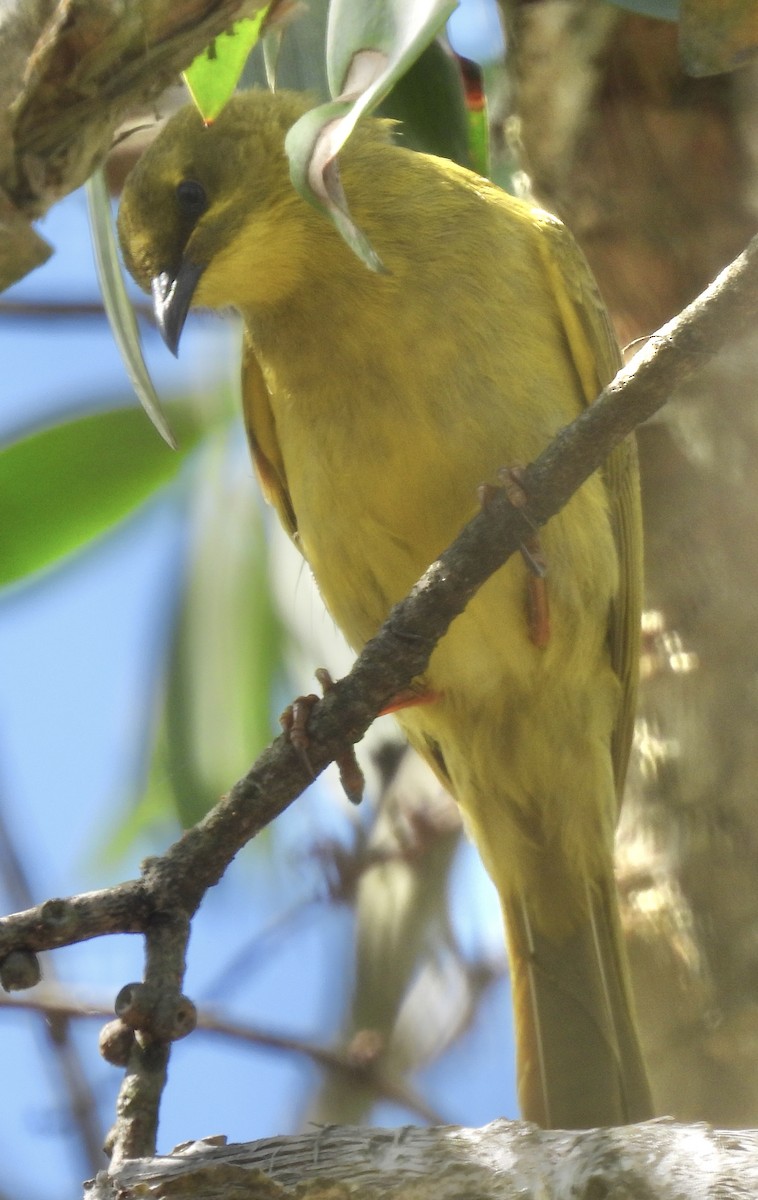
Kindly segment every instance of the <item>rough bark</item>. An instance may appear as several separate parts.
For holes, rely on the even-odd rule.
[[[46,260],[51,249],[30,225],[56,201],[82,184],[108,153],[116,128],[126,115],[151,103],[210,42],[239,18],[260,7],[262,0],[147,0],[139,4],[107,0],[4,0],[0,14],[0,291]]]
[[[682,1196],[738,1200],[758,1194],[758,1135],[716,1132],[706,1126],[688,1128],[664,1120],[620,1129],[580,1132],[546,1132],[526,1124],[499,1120],[479,1130],[450,1126],[427,1129],[407,1128],[393,1130],[330,1126],[311,1134],[236,1145],[192,1143],[167,1156],[125,1162],[113,1176],[102,1175],[85,1190],[85,1200],[137,1200],[142,1197],[206,1200],[348,1200],[351,1196],[368,1200],[517,1200],[527,1195],[562,1200],[595,1200],[607,1196],[637,1200],[679,1200]]]

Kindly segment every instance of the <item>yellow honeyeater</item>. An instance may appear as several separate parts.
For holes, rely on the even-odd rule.
[[[170,120],[126,180],[118,226],[126,264],[140,285],[152,290],[163,335],[175,351],[189,305],[238,309],[244,321],[243,407],[261,487],[311,567],[325,603],[356,651],[376,632],[390,610],[478,509],[477,485],[496,482],[499,467],[528,462],[600,392],[621,361],[587,263],[562,223],[459,166],[394,145],[384,122],[362,121],[340,156],[341,176],[354,220],[378,253],[387,272],[372,273],[349,250],[332,225],[292,188],[283,145],[286,133],[308,105],[300,95],[256,91],[236,96],[209,128],[190,106]],[[550,621],[536,635],[528,601],[533,582],[527,559],[516,555],[485,584],[437,647],[420,686],[431,700],[399,714],[409,738],[454,794],[500,896],[507,929],[516,1020],[519,1094],[524,1115],[544,1126],[579,1128],[641,1120],[653,1114],[637,1037],[613,873],[613,838],[630,743],[637,670],[641,581],[641,536],[635,447],[626,442],[541,533]]]

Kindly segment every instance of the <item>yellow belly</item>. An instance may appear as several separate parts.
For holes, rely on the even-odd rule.
[[[563,912],[584,903],[556,880],[552,891],[534,885],[546,862],[566,861],[579,889],[606,869],[614,817],[610,740],[618,705],[618,686],[605,645],[609,605],[617,585],[617,567],[603,481],[596,475],[543,531],[551,628],[549,644],[540,650],[530,641],[526,605],[528,570],[517,554],[484,585],[435,650],[423,682],[440,696],[434,704],[407,711],[400,719],[414,745],[434,763],[431,745],[440,750],[454,791],[501,896],[528,894],[545,897],[547,908],[538,918],[544,928],[559,928]],[[473,442],[420,427],[407,413],[402,436],[385,440],[382,422],[373,431],[365,422],[328,439],[329,453],[320,455],[312,426],[306,435],[312,448],[308,467],[295,472],[292,493],[302,547],[333,617],[357,651],[376,632],[389,612],[477,510],[476,485],[495,479],[498,466],[531,458],[536,450],[506,435]]]
[[[390,281],[369,277],[363,293],[340,298],[345,308],[329,330],[332,358],[323,346],[324,331],[303,308],[295,347],[280,353],[273,317],[261,336],[260,353],[300,542],[327,606],[351,644],[358,650],[477,509],[477,485],[495,481],[499,467],[531,462],[586,403],[564,331],[527,243],[513,261],[499,266],[479,307],[475,293],[430,296],[432,284],[390,262],[396,273]],[[606,869],[615,808],[610,746],[620,691],[606,649],[609,609],[618,584],[618,567],[604,481],[595,475],[542,533],[552,631],[548,646],[540,650],[530,642],[526,609],[527,567],[517,555],[485,585],[433,653],[424,682],[441,697],[436,703],[404,714],[403,722],[413,742],[433,762],[441,758],[501,897],[533,887],[545,861],[566,863],[567,883],[556,885],[545,922],[559,921],[573,880],[583,895],[570,897],[575,912],[586,903],[586,881]]]

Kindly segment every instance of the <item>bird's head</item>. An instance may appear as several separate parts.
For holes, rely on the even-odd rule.
[[[316,214],[293,190],[284,149],[285,134],[308,106],[307,98],[291,93],[256,91],[234,96],[214,123],[206,127],[193,105],[183,108],[170,120],[130,173],[125,185],[118,217],[118,231],[126,266],[141,287],[152,294],[158,326],[169,348],[175,353],[190,304],[211,308],[264,306],[282,299],[298,282],[304,253],[305,229]]]

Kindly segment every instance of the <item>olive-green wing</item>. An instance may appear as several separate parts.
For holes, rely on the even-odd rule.
[[[609,641],[612,664],[622,684],[622,700],[613,742],[614,769],[619,800],[622,793],[634,729],[639,662],[643,572],[642,522],[636,443],[630,437],[614,449],[606,461],[603,471],[607,485],[619,556],[620,581],[610,620]],[[538,242],[587,404],[592,403],[622,365],[622,358],[604,305],[585,257],[571,235],[559,221],[545,213]]]
[[[243,345],[242,374],[242,391],[243,415],[249,444],[254,465],[264,497],[274,507],[285,530],[297,545],[297,522],[289,493],[284,465],[279,444],[268,388],[259,363],[249,339],[245,334]]]

